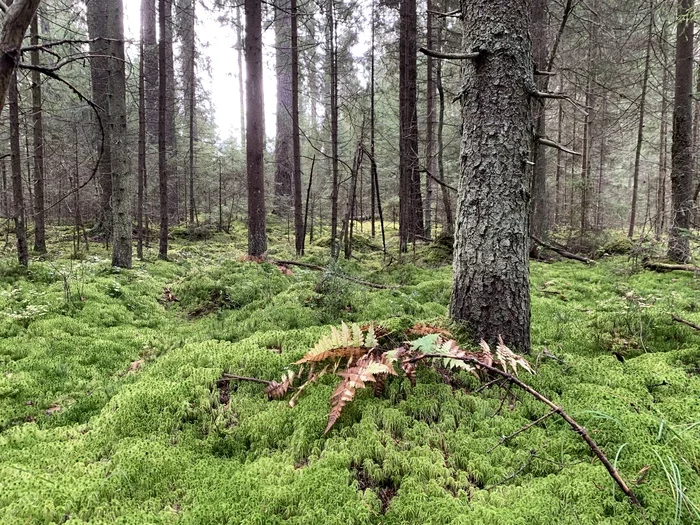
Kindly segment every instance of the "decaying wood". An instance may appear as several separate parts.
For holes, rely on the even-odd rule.
[[[327,271],[327,268],[317,265],[295,261],[281,260],[270,259],[269,262],[283,266],[295,266],[309,269],[317,271]],[[337,277],[369,287],[379,289],[396,289],[396,286],[384,285],[363,280],[349,276],[340,274],[336,274]]]
[[[679,317],[672,313],[672,317],[673,321],[680,322],[678,323],[684,324],[696,330],[700,331],[700,326],[697,325],[691,322],[686,320]]]
[[[700,272],[700,267],[694,265],[688,264],[672,264],[646,260],[643,263],[644,268],[658,272],[679,271]]]
[[[547,249],[555,252],[565,258],[576,260],[582,262],[586,264],[596,264],[593,260],[580,255],[575,254],[561,248],[556,247],[550,244],[545,242],[534,236],[531,236],[532,240],[539,245]]]

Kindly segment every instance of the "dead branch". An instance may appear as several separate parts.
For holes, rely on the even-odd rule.
[[[270,385],[274,382],[270,381],[252,377],[240,376],[226,373],[222,374],[222,379],[231,380],[236,380],[253,382],[263,384]]]
[[[642,263],[644,268],[658,272],[679,271],[683,271],[696,272],[700,271],[700,267],[694,265],[686,264],[674,264],[664,263],[646,260]]]
[[[280,260],[270,259],[269,262],[283,266],[295,266],[325,272],[329,269],[321,266],[296,261]],[[365,286],[378,289],[395,289],[398,287],[394,286],[384,285],[363,280],[353,277],[341,274],[335,274],[340,278]]]
[[[440,51],[432,50],[424,47],[420,47],[418,51],[425,55],[433,58],[451,60],[463,60],[474,59],[478,58],[481,54],[480,52],[462,53],[448,53]]]
[[[582,153],[569,149],[564,146],[549,139],[542,137],[538,137],[538,142],[543,145],[554,148],[563,152],[576,156],[582,156]]]
[[[641,503],[627,485],[611,462],[583,426],[576,421],[558,405],[536,390],[509,373],[484,363],[473,357],[458,357],[450,356],[451,359],[459,360],[504,378],[511,383],[517,386],[550,408],[552,412],[558,414],[571,428],[577,434],[587,443],[591,451],[599,459],[615,482],[634,505],[641,507]],[[408,362],[416,362],[424,359],[445,358],[445,354],[421,354]]]
[[[459,17],[461,14],[461,9],[455,9],[455,10],[448,12],[441,12],[433,10],[430,10],[427,12],[439,18],[454,17]]]
[[[539,239],[535,235],[531,236],[531,237],[534,242],[543,247],[549,250],[553,251],[566,258],[579,261],[591,265],[596,263],[593,260],[570,252],[564,249],[558,248]]]
[[[428,169],[424,169],[420,171],[425,172],[427,176],[440,185],[452,191],[457,192],[459,190],[455,187],[450,185],[434,176]]]
[[[673,321],[680,322],[678,323],[684,324],[696,330],[700,331],[700,326],[697,325],[691,322],[686,320],[679,317],[672,313],[672,317]]]
[[[519,434],[526,431],[553,415],[556,411],[550,411],[536,420],[524,426],[512,433],[506,436],[502,436],[499,442],[487,451],[487,455],[488,454],[507,441]]]

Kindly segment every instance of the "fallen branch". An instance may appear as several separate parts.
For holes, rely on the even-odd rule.
[[[317,265],[295,261],[281,260],[270,259],[269,262],[283,266],[295,266],[313,270],[326,272],[328,269],[324,267]],[[379,289],[395,289],[398,287],[394,286],[384,285],[363,280],[343,274],[335,274],[337,277],[369,287]]]
[[[700,326],[697,325],[691,322],[686,320],[679,317],[674,314],[672,314],[672,320],[688,326],[696,330],[700,331]]]
[[[594,260],[578,255],[544,242],[533,235],[531,237],[534,242],[543,247],[549,250],[553,251],[566,258],[579,261],[590,265],[595,264]]]
[[[505,442],[519,434],[528,430],[551,416],[557,412],[552,410],[534,421],[522,427],[516,431],[506,436],[502,436],[499,442],[487,451],[487,455],[494,450],[499,446],[504,444]]]
[[[537,140],[541,144],[561,151],[575,156],[582,156],[582,153],[572,150],[558,143],[540,136]]]
[[[420,47],[418,51],[433,58],[452,60],[462,60],[475,59],[480,56],[480,52],[462,53],[448,53],[440,51],[432,50],[424,47]]]
[[[246,381],[265,384],[269,386],[274,382],[270,381],[252,377],[241,376],[225,373],[220,377],[225,380],[235,380]]]
[[[641,503],[627,485],[611,462],[583,426],[578,423],[559,406],[536,390],[509,373],[484,363],[473,357],[462,357],[450,356],[451,359],[462,361],[504,378],[512,384],[516,385],[539,401],[551,408],[552,412],[558,414],[588,445],[591,451],[601,462],[615,482],[634,505],[641,507]],[[425,359],[444,358],[445,354],[423,354],[408,361],[415,362]]]
[[[700,271],[700,267],[694,265],[686,264],[673,264],[650,261],[643,261],[643,266],[644,268],[658,272],[679,271],[683,271],[696,272]]]

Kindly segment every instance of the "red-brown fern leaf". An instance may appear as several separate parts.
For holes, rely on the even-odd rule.
[[[272,381],[264,390],[270,400],[278,400],[284,397],[293,383],[296,374],[292,371],[289,371],[282,375],[282,382]]]
[[[375,356],[365,355],[357,361],[356,365],[343,371],[338,373],[343,379],[336,388],[332,395],[330,400],[331,406],[328,423],[324,433],[326,433],[331,429],[340,416],[344,407],[354,399],[357,390],[365,387],[367,382],[376,382],[376,375],[391,373],[392,368],[380,360]]]
[[[413,327],[409,328],[405,333],[410,336],[415,336],[422,337],[427,335],[436,334],[440,335],[446,338],[453,338],[452,334],[447,330],[434,325],[418,323],[416,323]]]

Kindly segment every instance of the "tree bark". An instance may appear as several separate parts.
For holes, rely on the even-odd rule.
[[[531,181],[528,164],[534,143],[530,94],[534,86],[531,41],[528,35],[532,0],[462,0],[465,51],[479,50],[479,57],[463,65],[461,174],[455,239],[454,276],[450,313],[453,319],[466,325],[474,339],[495,343],[499,335],[511,346],[522,352],[530,351],[529,240],[529,190]]]
[[[8,96],[10,131],[11,163],[13,200],[13,215],[17,245],[17,255],[19,264],[27,268],[29,258],[27,242],[25,208],[22,177],[19,111],[17,80],[16,70],[12,70]]]
[[[436,65],[435,78],[436,76],[436,86],[438,94],[438,111],[437,134],[437,147],[438,177],[441,182],[445,183],[444,152],[444,131],[445,109],[445,97],[444,88],[442,80],[442,62],[438,61]],[[443,184],[441,188],[442,194],[443,209],[445,214],[444,223],[445,232],[449,235],[454,235],[454,216],[452,210],[452,202],[447,187]],[[438,33],[437,37],[438,45],[441,45],[442,35],[442,21],[438,28]]]
[[[416,0],[400,0],[400,36],[399,49],[400,53],[399,112],[400,125],[399,170],[399,230],[400,252],[407,251],[408,243],[424,233],[418,150],[417,93],[417,27]]]
[[[147,171],[146,160],[147,122],[146,109],[146,100],[145,67],[144,61],[145,57],[145,45],[144,41],[145,25],[143,9],[147,2],[142,1],[141,41],[139,48],[140,55],[139,66],[139,90],[138,95],[139,99],[138,116],[138,155],[137,194],[137,257],[143,260],[144,230],[144,223],[143,219],[144,211],[146,171]]]
[[[246,143],[248,195],[248,255],[256,257],[263,256],[267,250],[263,152],[264,148],[263,79],[262,46],[262,23],[261,0],[245,0],[246,35],[245,44],[247,77],[246,82]]]
[[[690,255],[688,233],[693,202],[692,197],[692,91],[694,22],[692,16],[693,0],[681,0],[678,9],[675,80],[675,96],[674,100],[671,184],[672,196],[671,225],[668,249],[668,256],[672,261],[680,263],[686,262]]]
[[[159,87],[158,128],[159,179],[160,222],[159,243],[159,258],[166,260],[168,255],[168,232],[169,226],[168,203],[168,186],[169,170],[167,148],[166,126],[167,116],[167,74],[166,70],[167,50],[168,43],[166,39],[166,0],[159,0],[158,5],[159,12],[158,16],[160,36],[159,41]]]
[[[667,120],[669,104],[667,95],[669,82],[668,67],[668,58],[666,36],[666,26],[664,25],[659,36],[659,43],[661,59],[662,74],[661,97],[661,110],[659,130],[659,167],[657,183],[657,194],[655,224],[655,235],[658,240],[665,229],[665,222],[666,184],[668,148],[667,144],[668,126]]]
[[[44,135],[41,78],[39,71],[34,70],[31,74],[32,114],[33,126],[34,168],[34,250],[40,254],[47,253],[45,223],[45,182],[44,159]],[[39,45],[38,22],[38,13],[31,21],[31,46]],[[40,66],[39,50],[31,51],[31,65]]]
[[[290,6],[292,15],[291,20],[291,77],[292,99],[292,132],[293,154],[293,178],[295,241],[296,255],[303,255],[304,249],[304,239],[305,235],[304,228],[302,194],[300,128],[299,115],[299,60],[298,37],[298,13],[297,0],[291,0]]]
[[[112,266],[130,268],[132,264],[132,199],[133,187],[127,135],[126,87],[124,39],[124,21],[123,0],[109,0],[109,26],[111,30],[109,46],[110,54],[109,71],[110,109],[110,135],[112,142],[112,206],[113,214],[112,219],[113,237]]]
[[[196,221],[195,190],[194,186],[195,174],[195,146],[197,133],[196,118],[196,77],[195,73],[196,59],[196,0],[184,0],[178,8],[180,20],[178,26],[180,30],[182,46],[181,55],[183,86],[185,105],[185,117],[188,124],[188,152],[187,167],[189,204],[188,202],[189,222],[193,225]]]
[[[150,143],[154,145],[158,145],[159,121],[159,47],[157,39],[157,19],[156,0],[141,0],[142,41],[144,49],[143,56],[145,95],[144,94],[147,135]]]
[[[435,141],[434,137],[435,125],[435,109],[436,89],[434,75],[434,58],[428,54],[426,62],[427,71],[426,76],[427,89],[426,98],[426,159],[425,166],[431,174],[437,174],[437,158],[435,154]],[[432,235],[433,182],[430,176],[426,176],[426,186],[425,209],[424,215],[425,219],[425,238],[430,239]],[[434,20],[432,0],[427,0],[427,17],[426,44],[429,49],[435,49],[436,45],[433,28]]]
[[[330,111],[331,133],[331,164],[332,178],[331,201],[331,258],[337,258],[339,254],[338,235],[338,193],[339,189],[338,152],[338,82],[337,67],[336,24],[334,0],[328,0],[327,13],[328,36],[327,47],[327,54],[329,63],[330,89]]]

